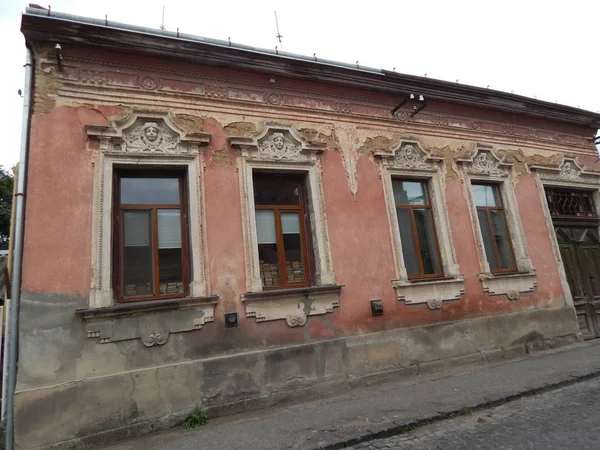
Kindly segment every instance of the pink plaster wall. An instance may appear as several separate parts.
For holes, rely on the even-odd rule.
[[[239,178],[239,151],[229,148],[222,124],[208,113],[204,115],[204,131],[212,135],[209,149],[200,156],[203,166],[202,180],[206,217],[206,258],[211,293],[221,296],[215,312],[215,324],[204,328],[196,343],[198,351],[208,348],[215,351],[251,345],[266,345],[295,342],[513,311],[535,307],[561,306],[563,300],[558,273],[535,181],[531,175],[519,175],[515,189],[531,259],[538,272],[539,287],[534,293],[522,295],[520,302],[509,301],[505,296],[486,296],[477,277],[479,270],[477,248],[461,181],[448,178],[445,192],[450,220],[450,229],[458,262],[465,279],[466,293],[460,300],[445,302],[441,311],[432,311],[425,305],[406,305],[398,300],[390,281],[396,278],[382,182],[376,163],[362,154],[357,161],[358,192],[355,200],[349,189],[340,149],[329,147],[322,157],[322,175],[324,203],[336,282],[343,285],[340,306],[331,314],[311,318],[307,327],[291,329],[282,321],[257,324],[253,318],[246,318],[240,295],[246,291],[246,278]],[[56,107],[50,113],[33,116],[27,195],[23,288],[28,291],[85,296],[90,292],[93,176],[92,156],[97,149],[90,149],[84,131],[86,124],[108,124],[108,119],[123,114],[121,108]],[[236,333],[223,334],[223,313],[239,312],[240,326]],[[316,92],[324,89],[324,85],[279,78],[278,86],[291,86]],[[384,316],[371,317],[369,301],[381,298],[385,312]],[[211,156],[225,148],[232,165],[214,163]],[[195,66],[173,62],[168,65],[172,70],[198,70]],[[206,68],[206,74],[235,76],[239,74],[215,68]],[[258,81],[262,75],[248,73],[239,75],[239,80]],[[384,99],[383,94],[364,92],[365,97]],[[339,94],[349,93],[349,88],[334,87]],[[457,107],[463,114],[478,112]],[[487,112],[488,116],[498,116],[503,114]]]

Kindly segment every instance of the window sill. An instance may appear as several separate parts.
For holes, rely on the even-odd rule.
[[[121,303],[108,307],[75,310],[75,314],[86,321],[87,339],[97,339],[100,344],[141,338],[143,344],[147,347],[165,344],[170,334],[201,329],[205,323],[214,322],[214,308],[218,301],[218,296],[182,298],[125,303]]]
[[[219,297],[216,295],[205,297],[181,298],[158,300],[127,302],[119,303],[109,307],[82,309],[75,310],[75,314],[85,319],[103,318],[157,311],[179,309],[211,304],[217,304]]]
[[[413,280],[393,280],[391,283],[396,290],[399,301],[403,301],[407,304],[415,304],[426,303],[430,309],[441,309],[442,301],[457,300],[465,293],[464,280],[465,279],[461,276],[450,278],[427,279]]]
[[[482,283],[483,289],[488,295],[506,295],[511,300],[518,300],[521,293],[532,292],[537,286],[537,276],[534,270],[529,272],[524,272],[502,273],[495,274],[489,273],[479,273],[478,277]]]
[[[306,324],[308,316],[332,313],[334,307],[339,307],[339,296],[343,285],[327,285],[298,288],[271,290],[256,292],[249,292],[241,295],[243,303],[245,304],[247,317],[255,317],[257,322],[285,319],[288,326],[293,327],[302,326]]]

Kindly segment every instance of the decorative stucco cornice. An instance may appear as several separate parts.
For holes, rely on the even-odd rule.
[[[534,170],[543,181],[555,181],[564,183],[600,185],[600,171],[587,170],[585,166],[580,163],[577,157],[564,157],[560,165],[556,166],[531,165],[530,169]]]
[[[477,151],[470,156],[457,158],[457,161],[462,162],[467,173],[478,176],[503,177],[508,177],[511,173],[513,164],[504,162],[504,159],[497,153],[493,147],[489,146],[478,146]]]
[[[570,123],[592,128],[600,126],[600,115],[588,111],[503,92],[439,80],[402,74],[396,72],[353,65],[271,50],[252,48],[229,42],[161,30],[154,30],[118,23],[69,15],[39,8],[27,8],[22,20],[21,30],[27,41],[57,41],[65,45],[85,45],[98,48],[132,51],[157,57],[166,57],[200,63],[266,72],[271,76],[276,75],[292,76],[303,79],[314,79],[345,86],[377,90],[384,93],[402,94],[417,92],[429,98],[447,102],[485,108]]]
[[[425,151],[417,141],[403,141],[391,148],[374,152],[374,156],[380,159],[385,167],[392,169],[410,170],[421,171],[426,171],[430,172],[439,170],[441,161],[443,161],[443,157],[434,156],[429,152]]]
[[[318,155],[326,149],[327,143],[308,141],[302,137],[291,127],[275,125],[267,125],[263,130],[249,136],[230,137],[228,140],[231,146],[237,147],[241,149],[243,157],[248,160],[267,161],[282,163],[314,163]]]
[[[100,150],[107,154],[139,156],[164,156],[168,157],[181,156],[189,156],[193,157],[197,155],[200,147],[209,145],[211,135],[207,133],[185,133],[174,125],[168,113],[145,111],[139,111],[123,118],[116,120],[109,126],[89,125],[85,127],[86,134],[90,137],[98,139],[100,143]]]

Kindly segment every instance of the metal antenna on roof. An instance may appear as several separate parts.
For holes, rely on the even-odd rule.
[[[278,41],[281,49],[283,52],[282,39],[283,37],[280,32],[278,22],[277,12],[275,10],[275,15],[276,27],[277,31],[276,38]]]
[[[161,30],[165,30],[164,22],[165,10],[165,6],[163,6],[162,11],[162,19],[160,28]]]

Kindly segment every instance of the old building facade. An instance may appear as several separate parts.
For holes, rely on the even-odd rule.
[[[593,141],[600,115],[494,91],[259,50],[160,31],[145,30],[29,8],[23,17],[22,30],[35,58],[28,162],[17,386],[15,398],[15,443],[22,449],[90,441],[109,432],[125,434],[175,425],[197,405],[213,415],[269,406],[278,402],[340,391],[382,372],[412,373],[445,359],[466,362],[514,356],[529,349],[562,344],[600,334],[597,310],[600,288],[594,277],[600,267],[598,221],[600,170]]]

